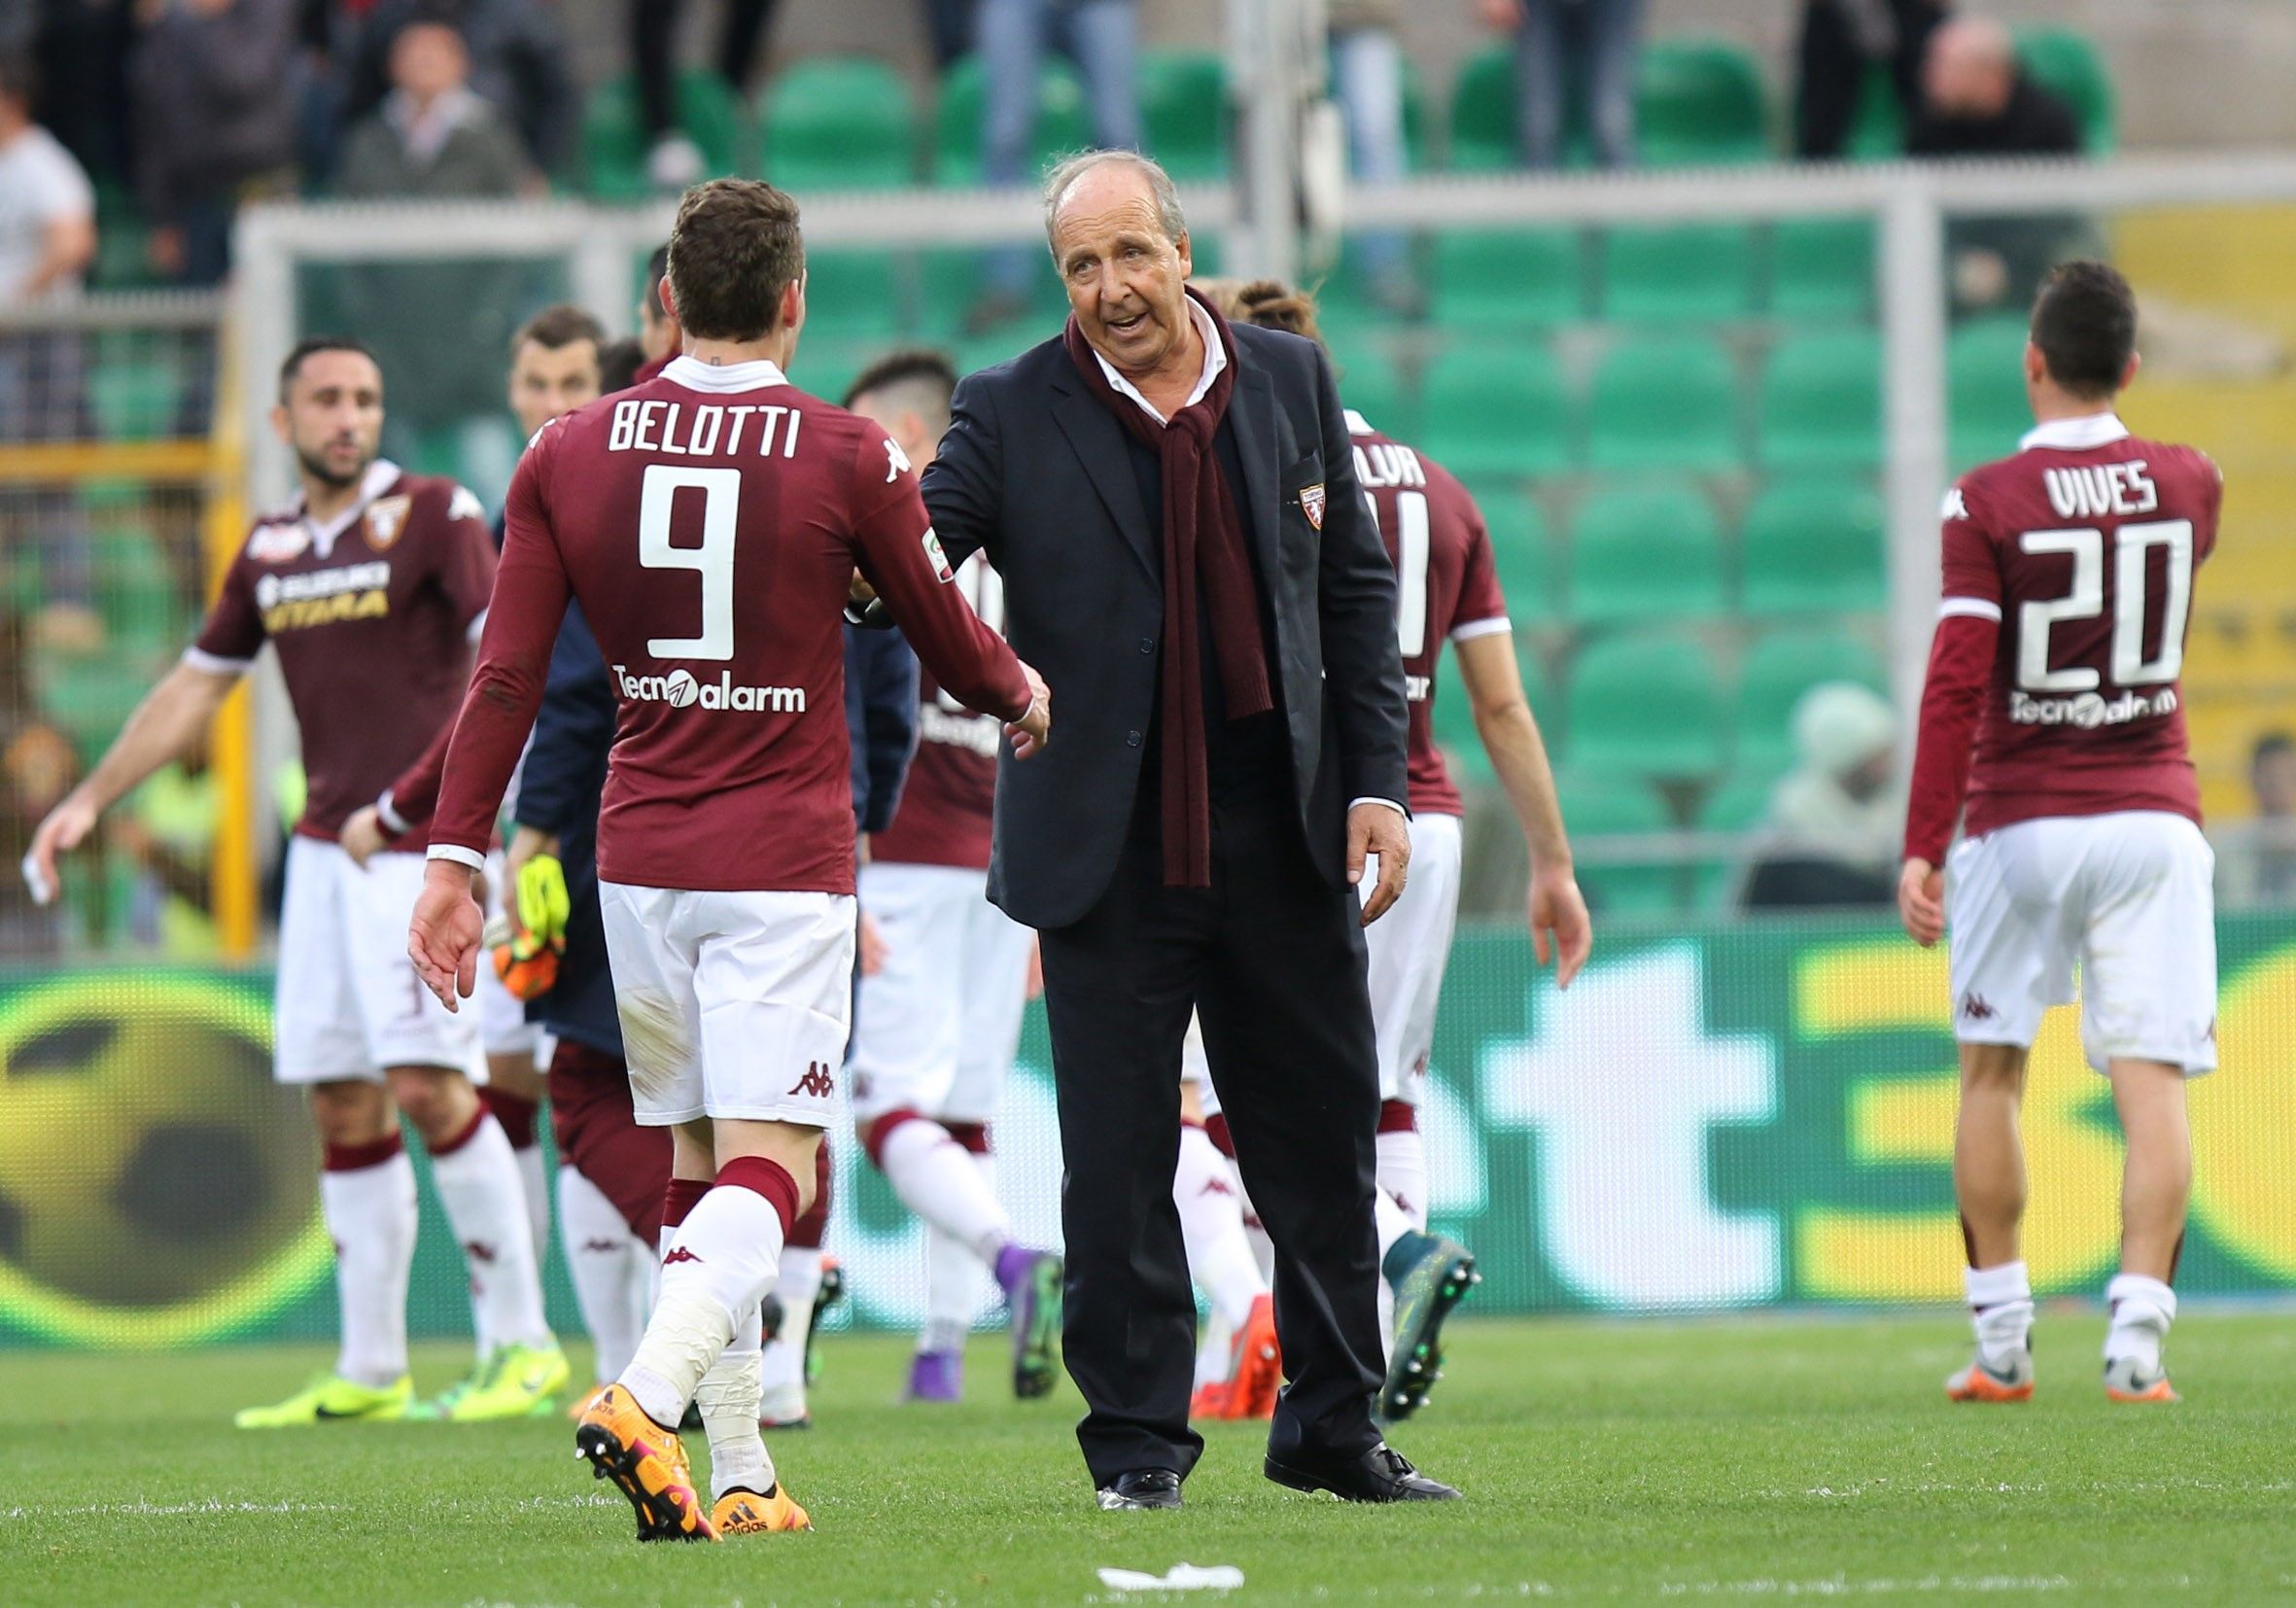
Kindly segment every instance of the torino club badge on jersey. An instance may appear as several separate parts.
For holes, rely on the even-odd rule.
[[[1326,505],[1326,489],[1324,483],[1317,483],[1301,489],[1299,498],[1302,508],[1312,528],[1320,532],[1323,523]]]

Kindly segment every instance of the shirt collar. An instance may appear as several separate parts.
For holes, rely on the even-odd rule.
[[[1205,355],[1203,367],[1183,406],[1194,405],[1207,394],[1217,377],[1229,365],[1218,328],[1209,311],[1191,295],[1183,298],[1201,337]],[[1095,357],[1112,387],[1119,393],[1131,401],[1161,425],[1170,422],[1095,348]]]
[[[350,507],[324,523],[315,523],[309,518],[306,499],[298,495],[296,512],[309,530],[315,549],[323,560],[330,556],[333,545],[343,533],[364,516],[368,507],[401,477],[403,472],[392,461],[379,457],[371,462],[362,477],[357,498]]]
[[[2089,451],[2128,438],[2131,433],[2112,411],[2107,410],[2097,414],[2047,421],[2029,432],[2020,439],[2020,451],[2041,448],[2070,451]]]
[[[763,359],[728,365],[709,365],[681,353],[666,364],[658,377],[696,391],[729,394],[789,384],[787,377],[776,363]]]

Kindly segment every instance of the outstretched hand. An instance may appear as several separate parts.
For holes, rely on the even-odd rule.
[[[433,859],[427,862],[424,883],[410,921],[408,955],[423,982],[450,1012],[459,1011],[459,1000],[470,997],[475,988],[477,960],[483,941],[484,916],[472,893],[472,869],[450,860]]]

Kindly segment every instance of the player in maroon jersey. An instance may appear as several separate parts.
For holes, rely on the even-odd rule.
[[[723,179],[689,190],[678,210],[662,295],[683,324],[684,351],[655,379],[553,422],[529,445],[510,487],[505,543],[481,651],[450,748],[408,950],[442,1001],[470,995],[483,926],[470,887],[541,692],[544,667],[570,596],[580,601],[622,702],[597,834],[601,904],[638,1121],[673,1129],[673,1177],[707,1186],[664,1257],[659,1298],[636,1357],[576,1425],[577,1450],[633,1501],[644,1539],[806,1527],[807,1516],[781,1488],[757,1429],[759,1316],[788,1228],[809,1203],[845,1050],[854,941],[853,833],[842,679],[842,611],[856,563],[895,614],[924,665],[966,704],[1007,719],[1017,753],[1031,756],[1049,732],[1049,695],[957,592],[905,455],[876,427],[792,388],[783,374],[804,321],[804,257],[794,201],[765,183]],[[673,1428],[690,1401],[699,1405],[712,1449],[713,1512],[703,1511]]]
[[[984,1266],[1005,1296],[1014,1342],[1016,1395],[1037,1397],[1052,1388],[1062,1270],[1060,1256],[1022,1245],[996,1195],[989,1133],[1018,1048],[1034,935],[987,901],[998,721],[967,711],[926,676],[922,677],[918,747],[894,820],[871,838],[859,894],[884,942],[883,964],[861,978],[852,1063],[853,1114],[867,1153],[902,1202],[926,1224],[926,1313],[905,1396],[912,1401],[954,1401],[961,1394],[962,1346],[978,1306]],[[856,378],[847,405],[883,427],[922,472],[948,424],[957,375],[944,357],[914,351],[893,354]],[[1002,624],[1002,583],[978,552],[957,569],[957,584],[991,630]]]
[[[1586,960],[1592,935],[1542,740],[1522,688],[1509,619],[1482,516],[1466,489],[1443,468],[1349,412],[1357,472],[1398,573],[1398,626],[1409,705],[1411,880],[1386,918],[1365,929],[1383,1101],[1376,1148],[1381,1254],[1396,1306],[1389,1378],[1380,1401],[1390,1422],[1416,1411],[1434,1379],[1441,1322],[1476,1280],[1473,1258],[1455,1241],[1427,1234],[1428,1165],[1418,1118],[1459,894],[1462,801],[1433,738],[1432,708],[1443,645],[1454,644],[1480,738],[1526,835],[1533,868],[1526,905],[1538,962],[1556,961],[1558,985],[1567,987]],[[1281,284],[1259,282],[1236,291],[1236,317],[1318,339],[1313,300]],[[1201,1080],[1209,1135],[1218,1144],[1223,1126],[1207,1078]],[[1225,1209],[1223,1203],[1183,1189],[1182,1211]]]
[[[2174,1402],[2160,1351],[2176,1308],[2173,1288],[2192,1173],[2183,1079],[2214,1067],[2215,973],[2210,852],[2204,838],[2178,684],[2195,570],[2213,547],[2221,500],[2221,473],[2198,449],[2133,437],[2114,413],[2114,398],[2135,378],[2137,309],[2126,280],[2105,263],[2076,261],[2053,271],[2036,297],[2023,369],[2036,424],[2015,455],[1970,472],[1944,501],[1942,603],[1924,693],[1898,897],[1906,930],[1926,947],[1949,930],[1950,996],[1963,1065],[1954,1171],[1966,1249],[1977,1355],[1946,1387],[1955,1401],[2018,1401],[2033,1394],[2031,1292],[2018,1242],[2026,1185],[2017,1120],[2030,1047],[2047,1007],[2079,997],[2088,1063],[2109,1079],[2126,1142],[2121,1270],[2108,1285],[2105,1388],[2114,1401]],[[1963,841],[1946,851],[1964,807]]]
[[[32,868],[52,889],[54,855],[81,842],[100,813],[157,768],[190,749],[266,642],[274,646],[297,720],[309,797],[289,848],[279,951],[274,1064],[281,1082],[306,1085],[324,1146],[322,1211],[335,1246],[343,1342],[333,1374],[277,1405],[239,1414],[243,1428],[403,1417],[409,1405],[404,1307],[417,1225],[414,1173],[400,1141],[401,1111],[430,1148],[439,1192],[469,1268],[478,1344],[492,1363],[466,1417],[523,1416],[565,1381],[567,1366],[546,1325],[527,1208],[511,1145],[471,1086],[479,1051],[472,1026],[428,998],[402,949],[403,908],[422,883],[421,839],[358,866],[336,841],[340,828],[451,717],[494,572],[494,551],[475,498],[450,481],[406,473],[376,455],[383,416],[382,377],[370,354],[353,340],[317,338],[297,346],[282,367],[273,423],[296,456],[302,494],[293,507],[259,520],[229,569],[198,641],[139,708],[99,767],[39,828]]]

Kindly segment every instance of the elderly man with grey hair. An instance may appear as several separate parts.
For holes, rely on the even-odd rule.
[[[1333,373],[1319,347],[1290,334],[1230,324],[1189,289],[1191,239],[1168,177],[1143,157],[1104,150],[1061,163],[1044,188],[1048,242],[1072,310],[1064,331],[963,383],[923,493],[950,566],[984,550],[1004,580],[1008,639],[1061,690],[1061,737],[1027,765],[1000,764],[989,897],[1040,935],[1065,1164],[1065,1360],[1089,1406],[1078,1436],[1104,1509],[1173,1508],[1203,1443],[1188,1426],[1196,1316],[1171,1186],[1177,1154],[1181,1047],[1192,1011],[1198,1014],[1243,1175],[1277,1249],[1274,1307],[1289,1387],[1271,1424],[1265,1473],[1283,1486],[1373,1502],[1454,1497],[1382,1443],[1371,1410],[1382,1375],[1373,1209],[1377,1084],[1362,926],[1390,907],[1406,876],[1406,709],[1391,568],[1362,491]]]

